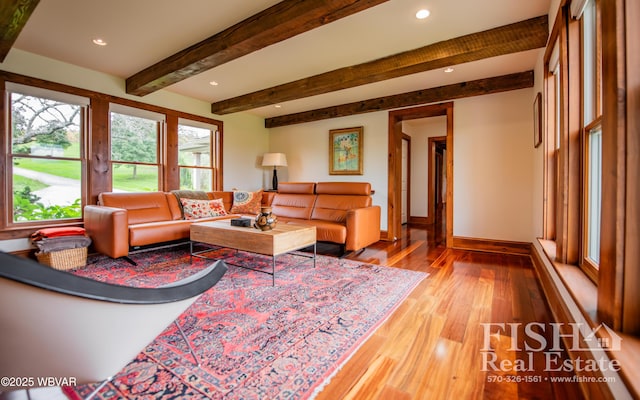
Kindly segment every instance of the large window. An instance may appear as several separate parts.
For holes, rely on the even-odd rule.
[[[4,96],[0,97],[3,112],[1,118],[0,164],[4,173],[0,176],[2,215],[0,219],[0,240],[26,238],[39,228],[60,225],[82,225],[82,212],[85,205],[98,203],[100,193],[112,191],[167,191],[183,188],[202,190],[222,190],[222,139],[223,123],[218,120],[29,77],[0,70],[0,87],[5,87]]]
[[[638,245],[640,164],[638,158],[640,119],[637,112],[640,102],[640,57],[640,26],[637,22],[640,14],[640,3],[636,0],[605,1],[599,0],[568,0],[561,3],[552,28],[549,43],[545,51],[545,76],[544,93],[546,126],[543,223],[545,243],[556,262],[578,266],[592,281],[593,285],[575,274],[571,277],[563,273],[573,269],[558,269],[576,300],[594,322],[606,324],[609,328],[636,335],[640,333],[640,296],[637,285],[640,280],[640,249]],[[554,152],[550,151],[555,140],[553,101],[560,98],[560,156],[557,201],[553,204],[547,199],[554,194],[553,171]],[[554,67],[550,61],[555,43],[559,43],[560,95],[556,94]]]
[[[546,156],[545,169],[545,190],[544,211],[545,215],[544,220],[544,239],[554,240],[556,237],[556,219],[557,197],[560,167],[559,169],[559,153],[561,142],[561,127],[560,123],[561,111],[561,72],[559,58],[559,40],[556,40],[555,44],[552,48],[547,66],[547,71],[545,105],[547,119],[545,124],[546,128],[545,143],[544,147]]]
[[[178,163],[180,174],[180,189],[210,191],[213,184],[214,146],[214,139],[217,133],[217,127],[188,120],[180,120],[178,127]]]
[[[159,190],[160,162],[159,152],[160,134],[163,123],[163,116],[152,113],[145,113],[139,110],[133,110],[114,105],[111,112],[111,159],[113,167],[112,178],[112,190],[117,191],[127,191],[131,192],[148,191],[155,191]]]
[[[21,85],[7,84],[9,95],[11,136],[9,154],[10,185],[11,191],[9,224],[32,224],[38,221],[48,221],[78,219],[82,217],[84,143],[85,133],[84,122],[88,100],[83,98]]]
[[[595,281],[600,259],[601,202],[602,192],[602,130],[601,125],[602,109],[601,38],[599,0],[588,0],[583,2],[582,10],[574,10],[581,22],[582,52],[582,102],[583,106],[582,133],[583,153],[582,157],[583,183],[583,221],[582,225],[583,239],[581,266]]]
[[[602,205],[603,132],[602,125],[602,50],[600,0],[572,0],[559,14],[546,58],[548,74],[546,78],[547,132],[545,187],[545,211],[544,230],[545,238],[555,240],[557,262],[579,265],[594,282],[598,282],[598,268],[600,260],[601,217]]]

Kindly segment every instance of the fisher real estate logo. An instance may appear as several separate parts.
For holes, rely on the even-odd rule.
[[[523,372],[543,371],[548,372],[619,371],[620,366],[617,360],[612,360],[602,351],[588,357],[579,355],[573,358],[569,358],[563,355],[563,348],[573,353],[590,351],[602,349],[612,352],[620,351],[622,338],[606,325],[602,324],[592,329],[580,323],[546,323],[532,322],[527,324],[517,323],[482,323],[483,331],[483,345],[480,351],[482,355],[482,371]],[[515,352],[516,356],[510,356]]]

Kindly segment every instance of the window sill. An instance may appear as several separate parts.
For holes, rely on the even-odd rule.
[[[539,257],[544,257],[553,267],[560,279],[562,287],[556,287],[557,298],[551,298],[547,295],[548,303],[560,299],[560,307],[570,311],[574,305],[579,309],[580,315],[572,321],[566,321],[559,317],[556,322],[586,322],[591,330],[595,330],[602,322],[598,319],[597,310],[598,289],[596,284],[578,266],[559,263],[555,261],[556,249],[555,242],[547,240],[537,239],[544,254],[540,254],[540,250],[534,244],[532,251]],[[628,392],[634,398],[640,398],[640,338],[633,336],[616,332],[622,339],[619,351],[607,351],[608,357],[612,360],[616,360],[620,366],[619,374],[624,382],[616,382],[623,384]],[[614,398],[618,398],[620,387],[614,383],[608,387],[614,393]],[[570,299],[560,294],[565,290],[569,293]]]
[[[556,262],[556,245],[554,241],[548,240],[538,239],[543,248],[547,258],[551,261],[563,282],[585,317],[587,317],[591,326],[595,326],[597,322],[597,286],[578,266]]]

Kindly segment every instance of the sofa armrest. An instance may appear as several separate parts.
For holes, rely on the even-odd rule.
[[[345,246],[345,250],[350,251],[359,250],[372,244],[380,240],[380,226],[381,210],[380,206],[372,206],[368,207],[347,210],[346,220],[347,236]]]
[[[87,205],[84,209],[84,226],[88,235],[92,238],[93,244],[96,251],[114,258],[127,256],[129,251],[129,237],[128,214],[126,209],[112,207],[92,205]]]

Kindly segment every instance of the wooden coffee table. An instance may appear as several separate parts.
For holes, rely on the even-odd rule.
[[[242,265],[237,266],[272,275],[272,284],[275,285],[275,273],[276,257],[283,254],[292,252],[313,246],[313,254],[307,257],[312,258],[314,267],[316,263],[316,227],[303,225],[280,223],[272,230],[264,231],[251,227],[244,227],[232,226],[229,219],[209,222],[197,222],[192,224],[190,230],[190,245],[191,255],[204,258],[201,254],[211,250],[205,250],[194,252],[192,247],[195,242],[224,247],[271,256],[272,260],[272,268],[271,272],[257,269]]]

